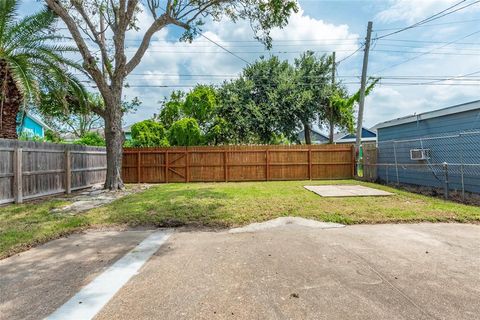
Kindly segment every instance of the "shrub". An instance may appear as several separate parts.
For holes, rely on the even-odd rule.
[[[132,139],[132,145],[138,147],[148,147],[165,146],[169,146],[168,141],[166,137],[166,132],[163,126],[159,123],[152,120],[146,120],[141,122],[134,124],[131,129]]]
[[[85,134],[84,135],[84,136],[74,142],[74,144],[84,145],[91,146],[106,146],[104,138],[99,135],[98,133],[94,132],[89,132]]]
[[[192,118],[184,118],[173,123],[168,133],[168,140],[172,146],[193,146],[202,144],[202,136],[200,128],[197,121]]]

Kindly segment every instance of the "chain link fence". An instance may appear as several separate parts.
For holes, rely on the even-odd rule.
[[[388,184],[425,187],[432,189],[448,198],[453,194],[460,195],[463,201],[472,194],[480,194],[480,131],[468,131],[454,134],[405,140],[380,141],[377,145],[363,145],[363,155],[358,166],[358,175],[365,180],[376,181]]]

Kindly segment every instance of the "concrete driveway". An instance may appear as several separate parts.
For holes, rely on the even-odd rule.
[[[224,232],[175,232],[124,286],[96,314],[95,319],[478,319],[480,312],[480,226],[455,224],[369,225],[348,226],[344,228],[320,229],[290,224],[269,229],[234,233]],[[30,256],[28,251],[20,256],[0,261],[1,280],[0,319],[40,319],[55,311],[71,298],[75,292],[103,271],[98,267],[89,267],[87,262],[73,261],[63,264],[63,268],[72,268],[78,264],[88,272],[77,271],[75,279],[70,279],[72,272],[61,272],[61,268],[49,275],[48,270],[30,283],[28,272],[34,272],[33,266],[18,260]],[[130,240],[110,254],[108,265],[148,234],[141,233],[129,234]],[[43,249],[52,254],[55,250],[55,241],[35,249],[37,257]],[[84,253],[84,260],[95,253],[91,249],[89,254]],[[43,269],[54,267],[43,264]],[[58,255],[59,263],[65,260]],[[118,242],[122,235],[115,235]]]

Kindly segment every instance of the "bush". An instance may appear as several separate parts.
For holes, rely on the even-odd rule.
[[[193,146],[202,144],[202,136],[200,128],[196,120],[192,118],[184,118],[173,123],[168,133],[168,140],[171,146]]]
[[[64,142],[59,133],[49,129],[45,131],[45,139],[47,142],[58,143],[64,143]]]
[[[214,115],[217,104],[216,92],[212,87],[203,85],[199,85],[186,95],[185,102],[183,106],[184,111],[187,117],[194,118],[202,126],[207,123],[211,121]]]
[[[98,133],[94,132],[89,132],[85,134],[84,135],[84,136],[74,142],[74,144],[84,145],[91,146],[106,146],[104,138],[99,135]]]
[[[146,120],[141,122],[134,124],[131,129],[132,139],[132,145],[138,147],[148,147],[165,146],[169,146],[168,141],[166,137],[166,132],[163,126],[159,123],[152,120]]]

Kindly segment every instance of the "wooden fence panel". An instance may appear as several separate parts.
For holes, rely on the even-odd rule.
[[[122,174],[125,183],[145,182],[154,183],[183,182],[257,181],[284,180],[333,179],[353,178],[354,165],[354,150],[352,145],[336,145],[308,146],[303,145],[299,146],[233,146],[211,147],[144,148],[128,148],[124,150]]]
[[[363,157],[361,162],[363,175],[358,178],[368,181],[376,181],[378,177],[377,174],[377,162],[378,152],[376,144],[363,144]]]
[[[25,199],[30,199],[80,189],[104,181],[106,172],[106,157],[105,148],[71,145],[0,139],[0,203],[21,202]]]

